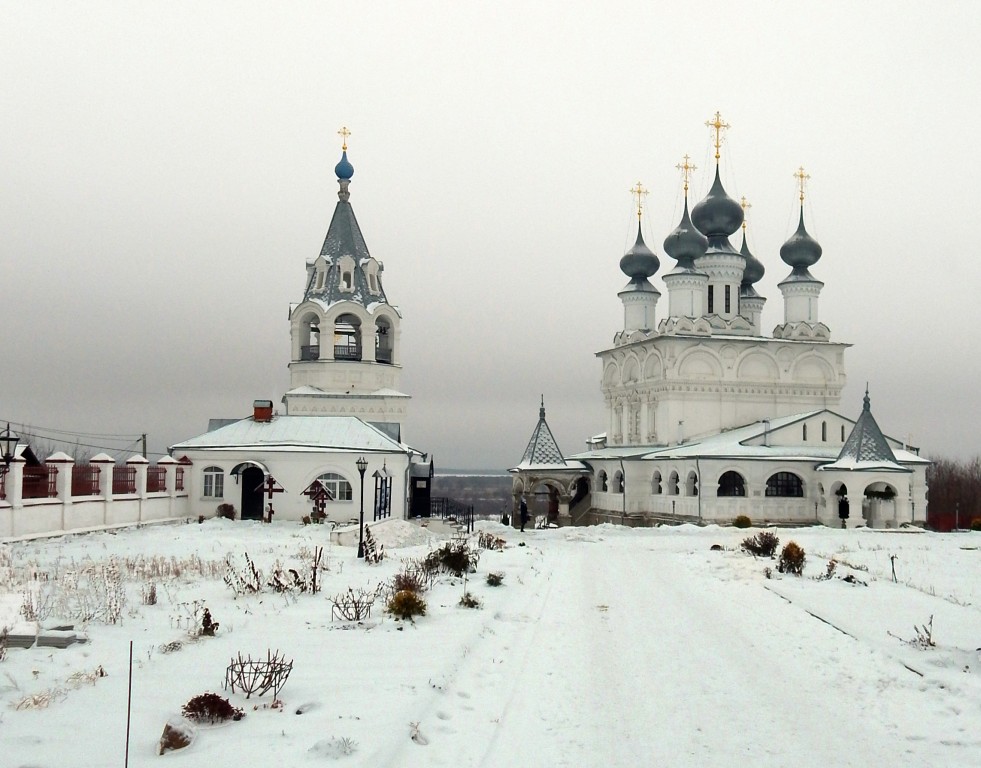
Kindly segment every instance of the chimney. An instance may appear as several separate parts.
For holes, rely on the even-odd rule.
[[[273,415],[273,406],[271,400],[255,400],[253,404],[254,412],[253,418],[255,422],[271,422]]]

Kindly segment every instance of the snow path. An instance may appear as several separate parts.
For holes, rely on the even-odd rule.
[[[929,725],[923,724],[912,735],[903,734],[921,720],[924,694],[937,696],[898,662],[816,620],[755,582],[693,578],[692,568],[712,570],[719,554],[644,550],[612,540],[599,547],[583,542],[551,542],[537,573],[529,573],[520,585],[512,584],[512,605],[493,618],[431,707],[412,714],[428,744],[418,745],[406,740],[379,765],[504,767],[519,763],[554,766],[661,764],[674,766],[736,765],[855,766],[908,764],[913,758],[931,762]],[[835,702],[841,691],[854,690],[861,701]],[[963,765],[977,764],[977,741],[964,756]],[[842,717],[858,708],[862,717]],[[935,702],[926,712],[944,708]]]

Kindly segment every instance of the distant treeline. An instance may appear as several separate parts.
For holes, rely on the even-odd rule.
[[[474,506],[475,515],[485,517],[500,517],[505,507],[510,511],[512,479],[506,472],[495,475],[489,473],[482,475],[470,475],[456,474],[448,475],[438,474],[433,478],[432,496],[437,497],[447,497],[466,504]]]
[[[981,456],[963,462],[941,457],[930,459],[934,462],[927,470],[926,474],[928,486],[928,527],[940,531],[947,531],[956,527],[968,528],[975,519],[981,520]]]

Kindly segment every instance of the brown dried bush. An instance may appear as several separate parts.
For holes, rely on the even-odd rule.
[[[419,594],[408,590],[404,590],[395,593],[388,602],[387,607],[387,611],[397,618],[411,620],[416,616],[422,616],[426,614],[427,607],[425,602]]]

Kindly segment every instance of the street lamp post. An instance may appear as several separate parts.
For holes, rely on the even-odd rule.
[[[364,478],[368,463],[366,459],[362,456],[356,462],[360,477],[361,488],[359,533],[358,558],[364,559]]]
[[[4,474],[8,469],[10,464],[13,460],[19,438],[16,434],[12,432],[8,423],[5,430],[0,433],[0,452],[2,452],[1,458],[4,466]]]

